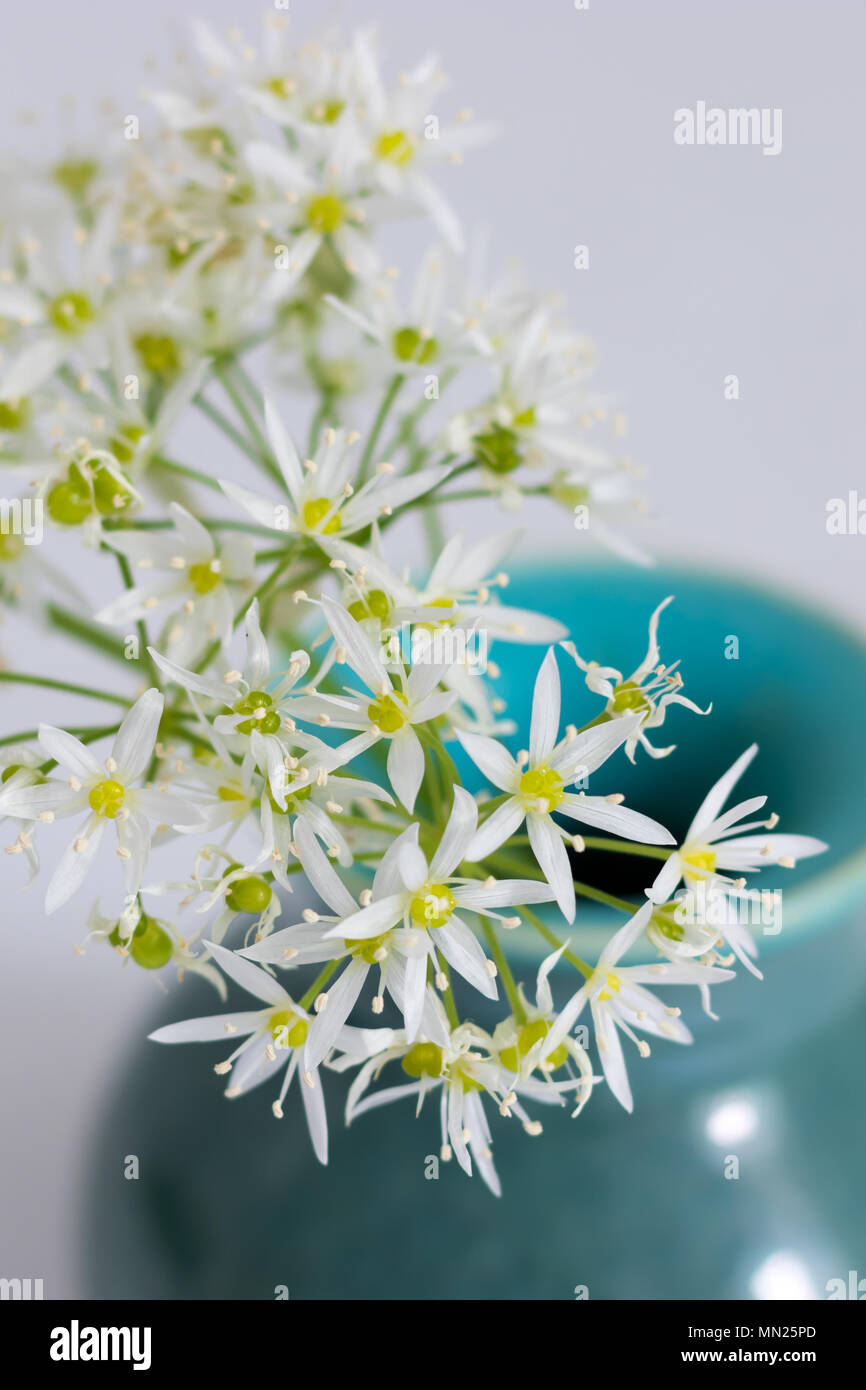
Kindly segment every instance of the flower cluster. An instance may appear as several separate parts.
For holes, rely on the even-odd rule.
[[[754,747],[710,790],[683,842],[616,792],[616,760],[673,753],[648,741],[674,705],[708,715],[683,695],[679,663],[661,664],[655,610],[646,655],[630,675],[585,659],[559,620],[506,603],[507,561],[522,533],[479,534],[479,512],[448,537],[442,519],[467,500],[514,513],[528,494],[550,503],[549,525],[643,559],[629,529],[635,472],[619,451],[622,421],[592,384],[592,351],[551,300],[511,274],[489,280],[465,240],[438,173],[490,134],[465,110],[439,117],[445,78],[431,57],[387,85],[372,33],[298,43],[280,12],[268,16],[259,47],[197,23],[180,87],[154,85],[147,109],[89,148],[70,149],[50,169],[6,180],[0,199],[0,466],[46,523],[43,549],[62,550],[77,535],[106,572],[96,602],[6,523],[0,541],[0,598],[75,645],[112,661],[138,688],[113,690],[28,672],[0,670],[0,681],[46,686],[111,705],[122,717],[68,730],[48,724],[0,739],[0,815],[33,883],[46,871],[46,912],[58,912],[100,874],[112,903],[91,903],[87,934],[142,970],[201,974],[225,998],[229,980],[255,999],[254,1007],[170,1025],[151,1035],[161,1043],[226,1040],[230,1053],[215,1066],[232,1097],[270,1081],[278,1119],[296,1075],[316,1157],[327,1162],[326,1074],[351,1071],[346,1122],[390,1100],[439,1093],[442,1153],[498,1191],[490,1121],[496,1113],[537,1135],[540,1105],[583,1109],[599,1083],[632,1109],[621,1034],[647,1057],[647,1036],[690,1043],[681,1011],[648,987],[695,986],[708,1013],[711,986],[732,979],[735,959],[755,974],[753,937],[742,927],[680,921],[674,896],[683,882],[736,901],[752,872],[821,851],[819,840],[774,833],[776,818],[741,822],[764,806],[763,796],[724,809]],[[578,863],[586,847],[635,855],[654,866],[640,905],[582,883]],[[528,730],[509,720],[490,646],[519,643],[536,681]],[[407,290],[383,254],[382,224],[415,216],[430,236]],[[176,427],[189,416],[221,434],[240,476],[205,452],[194,467],[169,452]],[[593,963],[580,956],[579,897],[599,898],[626,918]],[[562,703],[561,669],[576,663],[601,707],[586,723]],[[517,928],[521,959],[539,941],[534,1003],[517,980],[505,944]],[[168,841],[181,876],[155,878],[150,851]],[[405,535],[426,536],[428,557],[404,571]],[[440,398],[459,376],[461,405],[450,411]],[[110,840],[123,871],[110,889]],[[631,948],[642,948],[648,964],[622,964]]]

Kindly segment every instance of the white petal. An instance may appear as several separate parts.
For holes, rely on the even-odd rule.
[[[570,862],[561,835],[549,817],[531,813],[527,817],[527,826],[531,846],[537,861],[553,891],[556,900],[567,921],[574,921],[576,904]]]
[[[225,974],[247,991],[268,1004],[283,1005],[290,1001],[285,991],[268,973],[231,951],[211,941],[206,941],[208,949]]]
[[[464,750],[491,784],[503,791],[511,792],[516,790],[520,779],[520,771],[515,760],[505,747],[495,739],[486,736],[458,730],[457,736]]]
[[[477,826],[478,809],[474,799],[464,788],[455,785],[453,789],[453,802],[449,819],[430,864],[430,875],[433,882],[441,882],[448,878],[465,858]]]
[[[536,679],[533,697],[529,745],[530,763],[533,767],[546,764],[555,746],[560,720],[561,688],[554,648],[550,648],[542,663]]]
[[[500,806],[481,824],[466,851],[466,859],[475,862],[485,859],[513,835],[522,823],[526,814],[522,805],[516,798],[511,798]]]
[[[96,856],[105,828],[105,821],[93,816],[84,828],[85,847],[79,851],[74,850],[75,841],[67,847],[58,864],[48,886],[45,902],[46,913],[51,914],[70,899],[81,885]]]
[[[48,757],[53,759],[63,768],[78,778],[85,781],[100,780],[105,777],[105,770],[91,751],[74,736],[56,727],[42,724],[39,728],[39,744]]]
[[[134,781],[144,774],[151,759],[164,706],[164,696],[155,688],[151,688],[140,697],[125,716],[114,741],[112,756],[116,762],[118,779],[125,784]]]
[[[448,922],[433,933],[434,941],[453,968],[486,997],[493,999],[498,997],[497,985],[487,972],[485,954],[473,933],[460,919],[452,915]]]
[[[387,760],[387,771],[393,789],[406,809],[412,812],[422,782],[424,770],[424,756],[422,747],[411,726],[405,724],[391,740]]]
[[[657,845],[675,845],[674,837],[662,826],[651,818],[623,806],[609,803],[602,797],[565,796],[557,808],[557,812],[586,824],[636,842]]]
[[[758,750],[758,744],[752,744],[735,762],[710,790],[698,810],[686,836],[686,842],[695,838],[695,832],[712,823],[718,816],[725,802],[742,774],[750,764]]]
[[[300,508],[300,501],[303,491],[303,477],[299,458],[293,443],[272,400],[266,396],[265,403],[265,421],[267,434],[288,489],[296,508]]]
[[[336,937],[352,940],[372,938],[383,934],[399,923],[403,916],[405,901],[405,894],[396,894],[382,899],[356,911],[324,933],[326,939]]]
[[[163,1027],[148,1035],[149,1040],[166,1043],[229,1041],[234,1037],[253,1033],[263,1022],[263,1011],[223,1013],[223,1014],[192,1019]]]

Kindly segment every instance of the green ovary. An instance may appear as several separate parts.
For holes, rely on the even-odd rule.
[[[93,498],[97,511],[102,515],[108,515],[124,511],[130,506],[133,500],[133,493],[127,484],[102,462],[94,460],[90,462],[93,484]]]
[[[614,714],[621,714],[628,711],[637,712],[644,712],[650,710],[650,705],[641,688],[636,682],[629,680],[615,687],[611,703],[611,709]]]
[[[162,928],[150,917],[143,914],[128,945],[129,954],[138,965],[146,969],[159,969],[171,959],[173,952],[172,940],[166,931]]]
[[[272,1014],[268,1022],[268,1029],[276,1047],[294,1049],[303,1045],[307,1038],[309,1026],[307,1020],[300,1017],[290,1010],[281,1010]]]
[[[15,398],[0,402],[0,431],[16,431],[22,428],[28,422],[30,414],[29,402],[27,398]]]
[[[89,298],[80,291],[66,291],[51,301],[48,307],[48,316],[60,331],[71,334],[80,333],[94,319],[94,310]]]
[[[345,939],[344,944],[346,949],[369,965],[377,964],[377,951],[381,950],[387,941],[389,932],[376,937],[356,939]]]
[[[439,928],[449,920],[456,905],[456,901],[453,894],[446,884],[427,883],[411,901],[410,910],[411,919],[416,925],[426,928]]]
[[[475,436],[473,440],[475,455],[478,462],[495,473],[504,475],[513,471],[524,461],[518,444],[517,437],[513,431],[494,423],[488,430]]]
[[[333,511],[333,504],[330,499],[322,497],[308,500],[303,504],[302,516],[305,527],[311,531],[317,531],[326,535],[333,534],[339,530],[342,523],[340,511]],[[321,525],[324,520],[325,524]]]
[[[248,735],[255,731],[264,734],[274,734],[280,727],[280,716],[273,708],[273,701],[270,695],[262,691],[250,691],[247,695],[241,698],[234,707],[233,713],[248,714],[252,716],[236,725],[236,732]]]
[[[526,1023],[519,1029],[516,1045],[502,1050],[500,1054],[500,1060],[507,1069],[515,1073],[519,1071],[520,1062],[538,1042],[545,1038],[550,1030],[550,1022],[539,1018]],[[550,1054],[546,1060],[546,1065],[553,1070],[560,1068],[568,1059],[568,1050],[565,1043],[560,1043]]]
[[[19,558],[24,548],[23,538],[13,533],[0,532],[0,562],[11,562]]]
[[[401,1060],[401,1067],[410,1076],[417,1079],[424,1075],[438,1077],[442,1074],[443,1058],[442,1050],[438,1045],[428,1042],[421,1042],[414,1045]]]
[[[414,154],[414,144],[406,132],[399,130],[381,133],[375,142],[374,149],[377,158],[400,167],[404,166],[410,162]]]
[[[56,483],[48,492],[46,501],[48,513],[52,520],[59,524],[72,526],[81,524],[93,512],[93,497],[77,468],[74,474],[70,469],[70,475],[66,480]]]
[[[221,575],[212,569],[210,564],[198,563],[192,565],[189,570],[189,579],[197,594],[204,596],[213,591],[221,581]]]
[[[88,794],[88,802],[92,810],[98,815],[104,818],[114,819],[123,806],[125,794],[125,789],[123,784],[113,779],[106,779],[95,785]]]
[[[75,199],[83,197],[93,179],[97,174],[99,166],[94,160],[84,158],[79,160],[71,159],[57,164],[52,171],[53,177],[69,196]]]
[[[226,904],[232,911],[257,915],[264,911],[271,901],[272,891],[270,885],[258,875],[248,875],[234,880],[226,892]]]
[[[434,359],[438,350],[438,345],[435,337],[422,335],[419,331],[409,325],[395,331],[392,337],[392,350],[399,361],[426,364]]]
[[[383,621],[387,619],[390,613],[390,603],[385,592],[378,589],[367,591],[363,598],[359,598],[348,605],[348,613],[358,621],[373,618]]]
[[[397,732],[408,722],[405,708],[401,709],[393,696],[383,696],[369,705],[367,713],[372,722],[385,734],[392,734]]]
[[[345,220],[347,211],[345,204],[334,194],[324,194],[316,197],[308,204],[306,214],[308,224],[312,230],[324,235],[332,233],[338,229]]]
[[[146,369],[155,375],[170,376],[179,371],[180,359],[176,345],[170,337],[163,335],[144,334],[135,339],[134,344]]]
[[[519,792],[526,808],[550,813],[563,801],[565,793],[563,779],[552,769],[546,766],[540,766],[528,770],[522,774],[519,784]]]

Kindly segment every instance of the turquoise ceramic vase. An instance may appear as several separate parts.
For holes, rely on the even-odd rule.
[[[499,1120],[493,1136],[504,1196],[498,1200],[451,1163],[432,1176],[439,1142],[436,1106],[416,1119],[410,1105],[384,1107],[344,1131],[340,1113],[346,1086],[338,1076],[327,1090],[332,1162],[322,1170],[312,1154],[297,1101],[278,1124],[263,1091],[226,1103],[209,1048],[160,1049],[136,1039],[110,1098],[88,1166],[90,1184],[84,1211],[90,1297],[272,1299],[280,1286],[300,1299],[477,1299],[824,1297],[828,1281],[866,1267],[866,1221],[859,1186],[866,1159],[866,1132],[856,1111],[866,1042],[866,821],[862,812],[866,741],[862,721],[852,717],[848,694],[866,689],[866,645],[830,618],[785,597],[728,577],[665,569],[636,571],[613,568],[533,568],[513,577],[508,601],[561,617],[583,654],[629,672],[644,655],[648,614],[667,593],[677,594],[661,625],[662,659],[682,657],[686,694],[714,710],[705,719],[674,708],[656,742],[678,744],[673,756],[653,764],[639,751],[634,769],[620,756],[609,766],[613,789],[681,835],[708,787],[753,740],[761,751],[740,785],[743,796],[767,792],[786,829],[825,838],[831,851],[772,881],[784,890],[782,931],[760,940],[763,983],[743,973],[713,994],[720,1022],[702,1018],[697,999],[676,992],[696,1036],[692,1048],[656,1045],[649,1061],[628,1053],[636,1110],[628,1116],[601,1087],[578,1120],[545,1109],[543,1137],[529,1138],[514,1121]],[[539,648],[496,649],[509,711],[526,729]],[[584,877],[621,893],[640,895],[653,861],[587,854]],[[571,939],[592,959],[620,918],[582,902]],[[208,987],[192,982],[163,1006],[152,1026],[215,1009]],[[578,725],[598,711],[572,663],[563,656],[564,708]],[[541,954],[534,936],[517,934],[510,941],[529,989]],[[121,1177],[124,1154],[139,1156],[139,1180]]]

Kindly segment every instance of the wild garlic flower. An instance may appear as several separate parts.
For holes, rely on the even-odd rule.
[[[626,756],[633,762],[638,742],[652,758],[665,757],[674,751],[675,744],[661,749],[650,744],[645,732],[663,725],[667,708],[671,704],[681,705],[695,713],[709,715],[712,705],[703,710],[679,693],[683,683],[678,661],[666,667],[658,663],[660,656],[657,637],[660,614],[674,599],[670,596],[661,602],[650,618],[648,648],[645,657],[628,678],[615,668],[582,659],[573,641],[565,641],[560,644],[585,674],[587,688],[606,699],[604,714],[611,719],[637,713],[642,716],[640,725],[625,745]]]
[[[746,874],[774,865],[792,869],[798,860],[824,851],[827,847],[824,842],[809,836],[772,833],[779,819],[773,814],[766,820],[741,823],[743,817],[760,810],[766,803],[766,796],[750,798],[726,810],[722,810],[734,787],[757,753],[757,744],[752,744],[710,789],[698,810],[682,842],[665,862],[647,893],[653,903],[663,903],[671,896],[681,880],[692,886],[699,884],[725,892],[739,891],[744,887]]]
[[[105,544],[127,558],[144,579],[154,570],[160,576],[125,591],[97,614],[97,620],[128,630],[129,624],[168,608],[171,615],[159,642],[170,659],[182,666],[192,663],[209,642],[217,641],[225,646],[231,637],[235,607],[253,574],[254,541],[244,536],[230,536],[218,546],[212,533],[181,505],[172,502],[169,507],[173,531],[119,531],[107,534]]]
[[[266,408],[267,433],[287,488],[288,500],[275,501],[226,480],[219,480],[225,494],[261,525],[277,532],[304,535],[316,540],[327,536],[352,534],[429,491],[448,476],[447,468],[428,469],[397,479],[390,464],[379,464],[373,476],[356,488],[358,464],[350,452],[361,436],[328,428],[314,458],[301,463],[297,451],[272,405]]]
[[[701,989],[734,978],[734,972],[692,962],[673,964],[663,962],[647,966],[620,966],[619,961],[644,933],[653,907],[647,902],[610,939],[601,953],[592,974],[564,1007],[545,1036],[540,1049],[540,1066],[553,1063],[586,1005],[590,1007],[596,1043],[605,1077],[612,1092],[625,1110],[632,1111],[633,1101],[619,1034],[621,1030],[635,1045],[643,1059],[650,1055],[650,1045],[636,1034],[645,1033],[679,1043],[691,1043],[692,1035],[681,1019],[681,1009],[665,1004],[646,988],[646,984],[667,985],[694,985]]]
[[[673,843],[673,837],[659,823],[622,805],[621,795],[589,796],[583,791],[572,793],[566,788],[596,771],[636,728],[640,717],[636,715],[571,733],[559,741],[561,690],[554,649],[548,650],[535,683],[528,751],[516,760],[501,743],[486,736],[458,731],[459,742],[488,781],[506,795],[480,826],[469,847],[467,857],[475,861],[488,860],[526,821],[531,849],[554,894],[559,907],[569,922],[575,918],[575,900],[572,871],[565,842],[580,851],[582,840],[553,819],[554,814],[648,844]]]
[[[95,860],[109,820],[114,822],[127,895],[136,893],[141,885],[151,846],[150,820],[164,827],[197,827],[201,822],[196,807],[163,787],[136,787],[151,762],[164,700],[155,688],[140,697],[126,715],[115,738],[110,754],[101,765],[91,750],[71,734],[50,725],[39,726],[39,746],[68,776],[65,782],[54,776],[32,786],[6,786],[0,793],[0,813],[21,819],[48,823],[86,811],[86,816],[73,840],[60,859],[48,885],[45,911],[52,913],[74,896]]]

